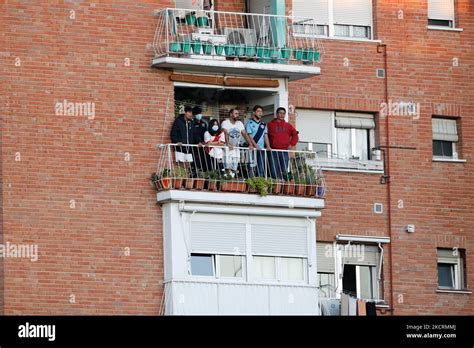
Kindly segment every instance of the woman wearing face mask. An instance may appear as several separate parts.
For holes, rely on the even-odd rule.
[[[208,129],[204,135],[204,141],[206,145],[214,145],[210,146],[206,149],[207,154],[211,157],[212,161],[212,165],[214,169],[218,168],[218,163],[222,162],[223,156],[223,150],[220,146],[224,146],[226,141],[225,134],[220,127],[219,121],[215,119],[210,119]]]

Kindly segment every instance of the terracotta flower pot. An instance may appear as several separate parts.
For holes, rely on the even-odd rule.
[[[284,195],[293,195],[295,191],[295,187],[294,183],[288,182],[290,183],[284,183],[283,186],[282,191]]]
[[[185,189],[190,190],[192,190],[194,185],[194,179],[190,178],[188,178],[184,180],[185,182]]]
[[[174,178],[173,183],[173,188],[176,189],[181,189],[183,186],[183,181],[185,181],[181,178]]]
[[[200,178],[196,178],[195,180],[194,178],[194,188],[197,190],[203,190],[205,183],[205,179]]]
[[[218,182],[214,180],[209,180],[211,181],[207,181],[207,189],[210,191],[218,191]]]
[[[221,183],[221,191],[236,192],[245,192],[247,189],[247,185],[245,182],[233,181],[226,181]]]
[[[295,189],[294,191],[295,195],[300,196],[304,196],[306,191],[306,185],[298,184],[296,186],[295,184]]]
[[[311,197],[315,197],[316,195],[317,186],[312,184],[313,185],[306,185],[306,196]]]
[[[274,194],[280,194],[282,191],[283,184],[278,182],[277,183],[273,183],[272,188],[273,195]]]
[[[161,190],[167,190],[171,188],[172,186],[172,180],[169,178],[162,178],[162,179],[158,181]]]

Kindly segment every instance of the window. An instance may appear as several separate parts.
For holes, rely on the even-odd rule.
[[[465,263],[464,250],[458,249],[437,249],[438,289],[445,289],[460,290],[466,288]]]
[[[375,124],[373,115],[346,113],[336,113],[335,123],[336,125],[336,153],[339,158],[349,158],[363,160],[370,160],[370,148],[372,143],[373,131]]]
[[[333,249],[333,244],[329,243],[317,242],[316,248],[317,260],[317,277],[319,292],[319,296],[327,298],[336,298],[336,290],[335,267],[335,261]]]
[[[437,118],[432,118],[433,146],[433,158],[446,159],[444,158],[453,159],[458,159],[457,147],[457,143],[459,139],[457,131],[457,123],[455,119]]]
[[[373,266],[352,265],[347,264],[344,265],[343,282],[343,292],[350,293],[358,298],[367,299],[374,299],[374,282],[373,278],[375,267]]]
[[[314,23],[295,18],[294,29],[296,34],[315,35],[334,37],[341,37],[365,39],[372,39],[372,0],[352,0],[349,2],[346,0],[314,0],[310,1],[300,0],[293,0],[292,4],[294,17],[311,17],[315,19]]]
[[[454,8],[454,0],[428,0],[428,25],[433,26],[443,27],[454,28],[455,11]]]
[[[301,282],[306,280],[306,275],[307,262],[305,258],[281,257],[255,256],[253,257],[254,271],[254,277],[258,280],[272,280],[286,282]]]
[[[243,278],[243,256],[225,255],[197,254],[191,254],[191,274],[194,276],[202,276],[222,278]]]

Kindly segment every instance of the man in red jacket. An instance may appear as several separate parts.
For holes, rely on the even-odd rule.
[[[298,141],[298,134],[296,130],[292,125],[285,121],[286,109],[282,107],[279,107],[276,112],[276,119],[268,123],[268,133],[270,144],[272,151],[270,158],[270,167],[271,177],[281,179],[285,177],[288,172],[288,168],[289,156],[287,151],[277,151],[280,150],[294,150]]]

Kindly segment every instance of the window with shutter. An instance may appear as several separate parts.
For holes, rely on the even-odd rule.
[[[454,27],[455,12],[454,5],[454,0],[428,0],[428,24],[433,26]]]

